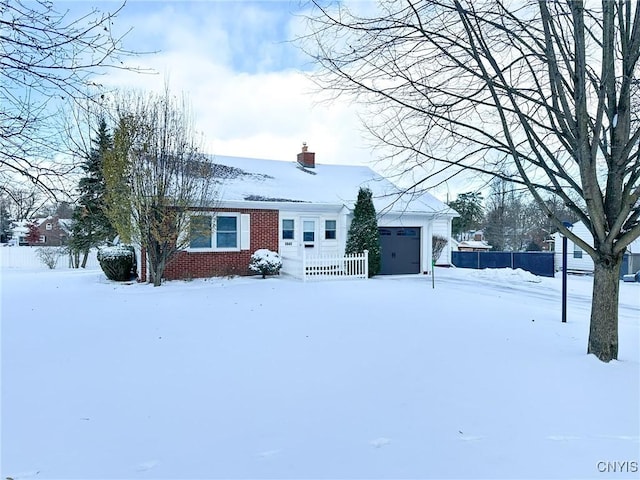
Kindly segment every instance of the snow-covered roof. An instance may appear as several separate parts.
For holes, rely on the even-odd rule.
[[[67,233],[70,233],[72,230],[74,221],[73,219],[65,218],[62,218],[58,219],[58,224],[61,229]]]
[[[489,249],[494,248],[485,241],[477,240],[466,240],[458,243],[458,247],[461,248],[487,249]]]
[[[284,161],[223,156],[213,156],[212,160],[216,175],[224,178],[218,194],[223,202],[236,201],[309,203],[335,205],[344,205],[352,209],[360,187],[369,187],[373,193],[375,209],[379,213],[395,212],[414,213],[425,213],[434,215],[457,216],[456,212],[427,192],[412,192],[404,193],[392,183],[366,166],[330,165],[316,163],[314,168],[303,168],[295,161]]]

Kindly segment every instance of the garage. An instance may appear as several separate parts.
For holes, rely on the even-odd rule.
[[[381,252],[381,269],[380,274],[390,275],[403,274],[413,274],[420,273],[420,227],[379,227],[379,233]]]

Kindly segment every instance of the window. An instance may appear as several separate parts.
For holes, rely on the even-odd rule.
[[[212,217],[203,215],[190,216],[190,240],[189,244],[190,248],[212,248]]]
[[[286,240],[293,239],[294,239],[294,228],[295,224],[293,219],[283,219],[282,222],[282,239]]]
[[[194,250],[203,249],[210,250],[231,251],[248,250],[250,247],[250,214],[228,213],[215,215],[211,214],[194,214],[190,216],[189,231],[189,248]]]
[[[573,258],[582,258],[582,251],[580,247],[574,244]]]
[[[238,248],[238,216],[217,216],[216,221],[216,248]]]
[[[52,230],[52,225],[51,223],[47,223],[45,228],[47,229],[45,230]]]
[[[325,223],[325,239],[335,240],[336,238],[336,220],[326,220]]]
[[[314,242],[315,240],[315,221],[311,220],[312,221],[303,221],[303,241],[306,242]]]
[[[46,237],[43,235],[42,234],[39,238],[39,243],[46,243]]]

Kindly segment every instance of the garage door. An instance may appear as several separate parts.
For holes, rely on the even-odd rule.
[[[416,227],[379,227],[381,254],[381,274],[409,274],[420,273],[420,228]]]

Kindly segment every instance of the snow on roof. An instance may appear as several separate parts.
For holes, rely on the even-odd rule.
[[[489,249],[494,248],[485,241],[477,240],[466,240],[458,243],[459,248],[460,247],[467,247],[476,248]]]
[[[426,192],[404,193],[392,183],[366,166],[333,165],[315,164],[315,168],[303,168],[295,161],[284,161],[224,156],[211,156],[216,176],[224,178],[219,193],[221,201],[262,201],[345,205],[351,209],[355,203],[360,187],[367,187],[371,189],[374,199],[374,205],[378,213],[394,212],[439,214],[446,216],[453,216],[457,214],[445,204]]]

